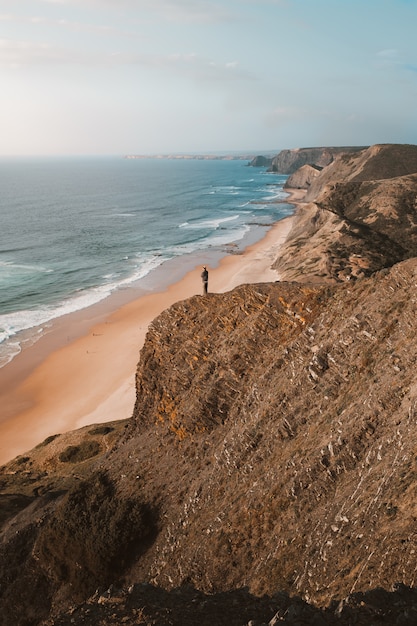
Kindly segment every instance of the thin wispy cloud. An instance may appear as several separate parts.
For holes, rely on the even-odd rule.
[[[301,107],[295,106],[277,106],[266,114],[265,119],[266,124],[270,127],[276,127],[282,125],[282,124],[291,120],[296,120],[300,118],[305,114],[305,110]]]
[[[415,74],[417,74],[417,65],[413,64],[406,64],[402,67],[404,67],[404,69]]]
[[[54,28],[62,28],[72,32],[85,32],[103,35],[125,35],[129,34],[127,31],[121,31],[111,26],[103,24],[93,24],[85,22],[76,21],[64,18],[56,19],[43,16],[23,16],[15,14],[0,14],[0,22],[6,22],[18,24],[49,27]]]
[[[382,50],[377,53],[377,56],[384,59],[394,60],[398,58],[399,54],[398,50],[394,49],[384,49],[386,50]]]
[[[167,71],[171,77],[175,74],[195,81],[208,82],[220,82],[251,81],[255,80],[255,76],[241,68],[237,61],[231,60],[220,62],[191,53],[187,54],[150,55],[131,52],[122,52],[100,53],[89,50],[69,49],[44,43],[38,43],[22,40],[18,41],[6,39],[0,39],[0,66],[14,69],[37,66],[76,65],[96,67],[134,66],[157,71]]]
[[[170,21],[206,23],[217,23],[232,20],[236,15],[219,3],[194,0],[145,0],[144,3],[148,11],[154,11],[158,13],[161,18]]]
[[[197,124],[201,119],[212,120],[211,126],[199,125],[200,143],[217,141],[220,149],[234,136],[236,149],[251,142],[280,145],[318,145],[325,139],[342,144],[415,141],[416,41],[417,0],[385,0],[383,10],[375,12],[378,2],[336,2],[327,0],[147,0],[0,0],[0,68],[5,96],[0,102],[0,119],[7,120],[34,116],[34,102],[38,102],[44,128],[42,136],[48,136],[48,119],[42,112],[53,108],[60,84],[72,95],[61,100],[59,111],[76,117],[81,128],[96,123],[97,102],[105,103],[100,112],[106,120],[107,151],[120,144],[119,127],[130,143],[136,128],[138,141],[144,140],[140,128],[154,128],[152,143],[142,149],[163,152],[167,135],[162,129],[167,118],[184,120],[186,126],[195,114]],[[25,137],[28,152],[40,151],[39,140],[28,132]],[[56,152],[65,152],[66,128],[56,135]],[[180,151],[185,135],[172,124],[169,131],[176,137]],[[89,150],[88,132],[79,136],[80,151]],[[13,134],[4,150],[14,153]],[[341,36],[341,24],[348,37]]]
[[[0,39],[0,66],[15,69],[26,67],[53,65],[84,64],[86,60],[87,56],[78,51],[61,49],[46,43],[38,43],[30,41],[18,40]],[[90,63],[92,62],[91,55],[88,55]]]
[[[195,80],[206,82],[218,82],[253,81],[257,79],[253,74],[241,68],[237,61],[231,61],[219,62],[208,58],[202,57],[194,53],[186,54],[175,53],[166,55],[147,55],[123,53],[117,53],[111,56],[111,60],[114,64],[125,65],[136,65],[158,70],[168,71],[172,77],[173,73]]]
[[[397,71],[402,72],[406,71],[406,72],[415,74],[417,71],[417,65],[412,62],[408,62],[404,59],[404,55],[400,51],[396,49],[386,49],[378,52],[377,56],[380,61],[380,68],[384,69]]]
[[[205,0],[143,0],[138,4],[137,0],[42,0],[42,2],[50,4],[67,5],[78,5],[102,8],[111,8],[119,10],[127,9],[134,14],[139,15],[145,12],[156,15],[160,18],[166,21],[185,23],[216,23],[235,19],[239,17],[238,6],[233,11],[227,8],[221,2],[212,2]]]

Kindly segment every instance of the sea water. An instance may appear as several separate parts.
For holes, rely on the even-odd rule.
[[[205,250],[224,250],[228,244],[243,245],[249,233],[267,226],[291,213],[294,208],[285,202],[283,187],[286,177],[269,173],[263,168],[248,167],[246,160],[155,159],[127,159],[120,157],[83,158],[32,158],[0,159],[0,367],[10,361],[20,350],[22,333],[37,335],[54,318],[89,306],[105,298],[115,291],[146,279],[148,286],[154,270],[171,259],[186,257]]]

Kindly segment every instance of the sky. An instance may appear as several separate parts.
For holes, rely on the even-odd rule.
[[[0,0],[0,155],[104,155],[235,152],[262,154],[296,147],[370,145],[378,143],[417,143],[417,0]]]

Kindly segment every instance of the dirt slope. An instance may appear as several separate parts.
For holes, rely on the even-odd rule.
[[[91,624],[257,625],[266,624],[415,624],[417,613],[416,587],[417,565],[417,321],[417,256],[415,252],[415,174],[395,171],[395,176],[374,180],[328,180],[315,198],[301,209],[287,249],[279,263],[286,280],[271,284],[242,286],[229,293],[195,297],[170,307],[151,324],[138,366],[136,403],[133,418],[123,423],[88,428],[51,439],[0,469],[0,626]],[[376,147],[351,165],[352,175],[373,169],[372,158],[388,158],[386,148]],[[409,147],[405,147],[406,169],[410,167]],[[392,152],[398,162],[398,146]]]
[[[299,209],[297,223],[274,265],[284,279],[311,282],[354,280],[361,277],[370,276],[376,271],[417,255],[417,146],[384,146],[373,146],[359,153],[339,157],[313,180],[305,197],[305,204]]]

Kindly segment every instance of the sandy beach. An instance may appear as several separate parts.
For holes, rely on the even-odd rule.
[[[60,318],[44,336],[32,346],[25,349],[11,363],[0,370],[0,464],[28,451],[48,436],[69,431],[86,425],[131,417],[135,400],[135,372],[149,323],[162,311],[177,301],[202,293],[200,264],[178,281],[161,291],[149,293],[124,304],[109,314],[105,304]],[[288,217],[276,223],[266,234],[262,240],[245,249],[242,254],[234,254],[224,257],[215,269],[209,268],[209,292],[223,293],[241,284],[260,282],[271,282],[279,279],[278,273],[270,268],[279,254],[279,249],[291,230],[294,217]]]

